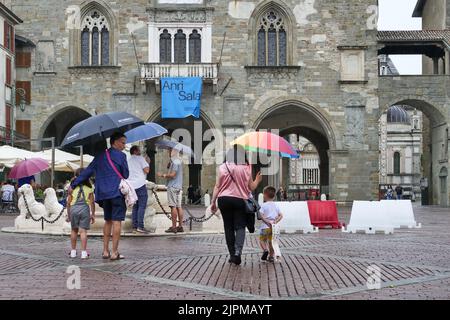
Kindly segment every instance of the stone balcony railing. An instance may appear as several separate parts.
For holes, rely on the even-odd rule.
[[[216,87],[218,78],[218,63],[179,64],[146,63],[145,63],[140,64],[141,72],[141,84],[145,85],[148,83],[155,83],[157,93],[160,93],[160,78],[177,77],[201,77],[205,83],[213,84],[214,92]]]

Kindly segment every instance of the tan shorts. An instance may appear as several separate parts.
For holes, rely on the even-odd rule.
[[[272,230],[271,228],[261,229],[259,237],[261,242],[271,242],[272,240]]]
[[[179,189],[172,188],[168,188],[167,191],[168,206],[170,207],[181,208],[181,190]]]

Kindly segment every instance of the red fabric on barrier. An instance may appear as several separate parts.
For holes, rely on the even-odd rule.
[[[317,227],[322,228],[329,226],[333,228],[341,228],[342,224],[339,222],[338,217],[337,206],[335,201],[307,201],[308,208],[311,222],[311,224]]]

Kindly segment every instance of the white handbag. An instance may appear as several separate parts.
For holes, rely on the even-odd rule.
[[[106,150],[106,154],[108,161],[110,165],[121,180],[119,185],[119,189],[122,195],[124,195],[127,207],[133,207],[137,201],[138,199],[137,195],[134,188],[133,188],[127,180],[123,178],[123,177],[120,173],[115,166],[112,161],[108,150]]]

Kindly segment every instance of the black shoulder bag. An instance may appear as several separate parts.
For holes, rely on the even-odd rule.
[[[255,216],[258,216],[258,220],[259,218],[259,214],[260,207],[257,201],[252,197],[246,200],[244,198],[243,200],[245,204],[245,209],[247,217],[247,228],[251,234],[255,232]],[[237,184],[229,168],[225,162],[225,165],[230,176],[233,182],[237,185]]]

